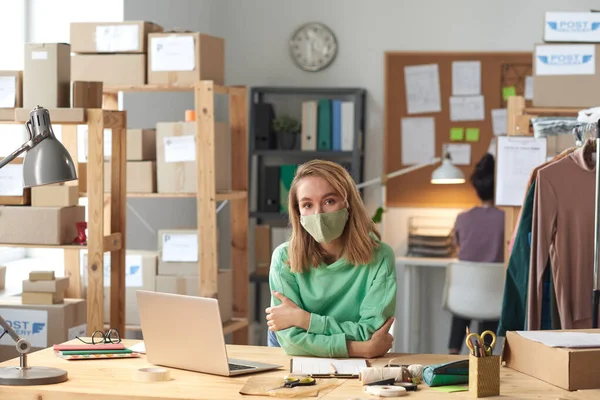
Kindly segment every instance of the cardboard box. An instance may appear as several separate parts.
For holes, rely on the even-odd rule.
[[[156,161],[128,161],[126,164],[126,192],[131,193],[156,193]],[[104,192],[111,192],[111,163],[104,163]]]
[[[6,266],[1,266],[0,264],[0,290],[4,290],[5,286],[6,278]]]
[[[195,136],[195,122],[158,122],[156,130],[157,162],[157,181],[159,193],[197,193],[197,186]],[[217,191],[228,191],[231,187],[231,168],[230,133],[226,123],[215,123],[214,157],[215,161],[214,173],[215,177],[215,187]]]
[[[192,85],[199,80],[211,80],[218,84],[224,84],[225,67],[225,55],[224,40],[225,39],[195,32],[173,33],[154,33],[149,35],[148,64],[148,83],[152,84],[185,85]]]
[[[132,86],[146,84],[146,54],[112,54],[108,55],[100,54],[79,54],[71,57],[72,79],[79,81],[100,81],[105,86],[131,85]]]
[[[0,71],[0,85],[3,89],[2,96],[0,96],[0,108],[11,108],[22,107],[23,77],[23,71]],[[10,96],[6,89],[13,91],[14,95]]]
[[[23,108],[32,109],[39,105],[49,109],[63,107],[70,107],[71,58],[70,54],[71,48],[68,43],[47,43],[43,44],[27,43],[25,47],[25,57],[23,77]]]
[[[165,293],[178,294],[193,296],[199,296],[199,281],[197,277],[156,276],[156,291]],[[218,281],[218,299],[220,315],[223,322],[230,321],[233,317],[233,283],[231,270],[219,270]]]
[[[85,207],[80,206],[66,207],[40,207],[0,206],[0,243],[19,244],[59,245],[70,244],[78,234],[75,223],[85,221]]]
[[[64,292],[56,292],[52,293],[42,292],[23,292],[21,296],[22,300],[22,304],[41,305],[47,305],[63,303],[64,301]]]
[[[41,281],[23,280],[23,292],[32,292],[51,293],[60,292],[64,293],[68,289],[69,285],[70,279],[69,277],[60,277],[53,280]]]
[[[78,205],[79,197],[79,187],[75,185],[53,184],[55,185],[45,185],[31,188],[32,198],[31,205],[37,207],[68,207]]]
[[[62,123],[76,123],[85,124],[87,120],[86,110],[82,108],[68,108],[68,106],[61,108],[48,108],[52,125],[58,125]],[[18,108],[14,110],[13,117],[15,122],[22,123],[29,121],[32,109],[24,108]]]
[[[72,97],[71,108],[102,108],[103,98],[103,86],[102,82],[73,81],[72,84]]]
[[[554,12],[548,11],[545,13],[544,34],[544,42],[567,42],[574,43],[579,42],[600,43],[600,16],[600,12]]]
[[[598,97],[597,93],[600,88],[600,45],[588,44],[539,44],[535,46],[533,63],[534,71],[534,90],[533,105],[541,107],[577,107],[588,108],[598,105]]]
[[[137,290],[155,291],[155,282],[157,266],[157,252],[141,250],[127,250],[125,271],[126,275],[125,302],[125,320],[127,325],[136,325],[140,324],[139,313],[136,294]],[[110,318],[110,258],[107,253],[104,258],[104,322],[109,324]],[[87,288],[87,252],[81,252],[80,261],[83,287],[85,292]]]
[[[0,121],[15,121],[15,110],[11,108],[0,108]]]
[[[163,276],[198,276],[199,272],[199,262],[165,262],[159,259],[158,264],[158,275]]]
[[[73,53],[147,53],[147,34],[155,32],[162,32],[163,28],[159,25],[151,22],[143,21],[125,21],[121,22],[79,22],[71,23],[70,28],[70,41]]]
[[[32,189],[30,188],[23,188],[23,158],[17,158],[0,170],[0,205],[30,205]]]
[[[198,257],[198,231],[195,229],[171,229],[167,230],[159,230],[157,235],[158,243],[157,247],[159,255],[159,262],[174,263],[192,263],[197,264],[199,260]]]
[[[523,337],[516,332],[508,331],[505,338],[502,359],[508,367],[566,390],[600,389],[600,380],[598,376],[600,369],[600,348],[590,348],[576,349],[549,347],[541,343],[533,341]],[[580,332],[600,333],[600,330],[575,330]]]
[[[156,161],[156,129],[127,129],[127,161]]]
[[[82,299],[65,299],[64,303],[52,305],[23,305],[21,297],[17,296],[0,298],[0,315],[16,330],[17,334],[29,340],[32,346],[32,351],[39,350],[74,339],[78,335],[86,335],[86,301]],[[14,342],[6,335],[0,342],[0,362],[18,357]]]

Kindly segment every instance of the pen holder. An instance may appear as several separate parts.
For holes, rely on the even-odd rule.
[[[471,354],[469,356],[469,390],[471,397],[478,398],[495,396],[499,396],[500,392],[500,356],[496,356],[476,357]]]

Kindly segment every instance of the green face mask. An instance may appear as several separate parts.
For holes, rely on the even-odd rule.
[[[328,243],[337,238],[342,234],[348,219],[348,212],[347,207],[333,212],[310,215],[300,217],[300,221],[305,230],[319,243]]]

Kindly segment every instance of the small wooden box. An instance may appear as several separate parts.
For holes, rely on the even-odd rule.
[[[469,356],[469,391],[472,397],[477,398],[499,396],[500,392],[500,356],[475,357],[471,353]]]
[[[81,81],[72,81],[72,108],[102,108],[103,92],[103,82]]]

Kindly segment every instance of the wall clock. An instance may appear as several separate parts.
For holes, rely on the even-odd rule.
[[[338,47],[336,38],[332,31],[324,24],[312,22],[303,25],[295,31],[289,41],[290,53],[292,58],[298,67],[306,71],[315,72],[322,70],[330,65],[336,57]]]

